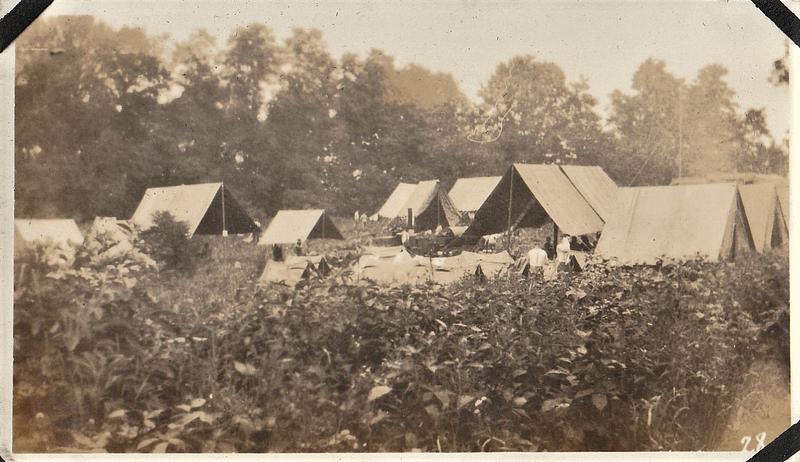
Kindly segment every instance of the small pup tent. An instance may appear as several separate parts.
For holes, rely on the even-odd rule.
[[[83,242],[84,238],[74,220],[70,219],[15,219],[14,232],[14,247],[15,257],[38,245],[52,248],[53,252],[49,252],[44,256],[48,264],[55,266],[65,265],[71,265],[74,261],[76,250]]]
[[[461,212],[467,214],[474,214],[490,195],[502,178],[501,176],[493,176],[489,177],[483,177],[461,178],[457,179],[448,194],[454,206]]]
[[[427,265],[413,256],[402,246],[383,248],[367,248],[354,267],[358,280],[369,280],[381,285],[396,286],[407,284],[412,285],[426,283],[431,275]]]
[[[435,257],[431,259],[432,274],[431,278],[435,283],[448,284],[460,280],[467,276],[476,276],[493,278],[503,274],[514,264],[514,260],[508,252],[504,251],[493,253],[478,253],[465,251],[458,255],[450,257]]]
[[[702,256],[714,261],[733,258],[754,248],[752,236],[747,225],[742,201],[735,183],[697,185],[619,188],[617,196],[617,206],[602,233],[595,252],[598,256],[608,259],[615,259],[621,264],[654,264],[658,259],[673,260],[684,260]]]
[[[393,219],[401,215],[406,211],[402,208],[416,188],[417,184],[399,183],[386,201],[377,213],[377,217]]]
[[[185,185],[166,187],[148,188],[130,221],[145,231],[154,225],[154,217],[157,212],[167,212],[179,221],[185,222],[189,226],[188,236],[191,237],[195,234],[245,234],[258,231],[258,227],[245,210],[239,205],[230,192],[222,183],[209,183],[205,184]]]
[[[754,183],[738,186],[748,224],[754,243],[757,252],[762,253],[772,248],[780,247],[788,242],[788,230],[787,221],[782,211],[782,207],[774,183]]]
[[[49,243],[64,249],[73,248],[79,246],[83,243],[84,238],[74,220],[70,219],[15,219],[15,223],[14,244],[15,252],[24,250],[37,243],[44,244]]]
[[[290,256],[283,262],[279,262],[271,260],[267,261],[266,265],[263,272],[258,281],[259,284],[278,283],[283,283],[289,285],[295,285],[302,280],[306,280],[315,277],[323,277],[330,273],[330,267],[323,256]]]
[[[258,245],[289,244],[294,244],[298,240],[305,241],[309,239],[332,239],[343,240],[342,235],[325,211],[321,209],[314,210],[280,210],[274,217],[259,241]]]
[[[476,213],[473,221],[464,233],[467,238],[476,239],[482,236],[504,232],[510,228],[532,227],[538,228],[551,221],[563,232],[573,235],[584,235],[602,231],[604,221],[571,180],[558,165],[539,165],[514,163]],[[605,193],[597,193],[593,200],[599,204],[604,200]]]

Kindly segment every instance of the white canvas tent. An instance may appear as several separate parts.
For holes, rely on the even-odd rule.
[[[617,195],[617,206],[606,224],[596,248],[596,255],[617,261],[622,264],[654,264],[657,260],[680,261],[701,256],[713,261],[732,258],[754,248],[752,237],[746,224],[742,202],[735,184],[722,184],[620,188]]]
[[[14,219],[14,244],[15,258],[37,245],[41,245],[49,248],[53,251],[44,256],[50,265],[72,264],[77,249],[83,242],[83,236],[74,220],[70,219]]]
[[[267,261],[264,269],[257,284],[282,283],[289,285],[294,285],[303,280],[326,275],[330,270],[326,259],[322,256],[289,256],[285,261],[279,262],[271,260]]]
[[[455,207],[463,213],[472,214],[478,210],[498,184],[502,178],[501,176],[491,176],[487,177],[481,177],[461,178],[457,179],[448,194]]]
[[[419,230],[435,229],[439,225],[446,227],[458,226],[462,223],[463,217],[442,188],[439,180],[428,180],[412,185],[401,183],[395,190],[382,208],[378,214],[387,218],[405,220],[408,214],[408,210],[411,209],[414,229]]]
[[[255,232],[259,229],[254,221],[238,203],[223,183],[201,184],[148,188],[130,221],[141,229],[146,230],[154,226],[154,218],[157,212],[167,212],[177,220],[187,224],[189,238],[196,234],[245,234]]]
[[[393,219],[399,216],[401,216],[404,211],[403,206],[408,200],[416,188],[417,184],[399,183],[381,208],[377,213],[378,217]]]
[[[762,253],[772,248],[780,247],[788,243],[788,230],[787,221],[783,213],[774,183],[754,183],[738,186],[741,196],[747,220],[754,243],[756,251]]]
[[[70,219],[15,219],[15,223],[14,246],[17,251],[26,249],[31,245],[37,243],[43,244],[47,243],[64,248],[76,247],[81,245],[84,239],[82,234],[74,220]]]
[[[323,209],[313,210],[282,210],[277,213],[259,240],[259,245],[288,244],[295,244],[298,239],[303,242],[309,239],[343,239],[341,233]]]
[[[572,235],[582,235],[591,234],[601,231],[604,223],[602,218],[558,165],[519,164],[515,163],[509,169],[477,212],[472,222],[463,235],[471,240],[482,236],[505,232],[511,227],[519,228],[526,227],[538,228],[550,222],[563,232]],[[604,200],[598,194],[598,201]]]

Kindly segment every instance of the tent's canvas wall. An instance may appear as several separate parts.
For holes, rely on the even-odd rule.
[[[277,213],[259,240],[259,245],[286,244],[294,244],[297,240],[304,241],[311,239],[343,239],[342,234],[324,210],[317,209],[315,210],[282,210]]]
[[[771,183],[754,183],[739,186],[740,193],[746,217],[756,250],[762,253],[774,248],[784,246],[788,241],[788,232],[787,221],[784,216],[775,185]]]
[[[565,165],[560,166],[562,170],[572,183],[603,221],[607,220],[611,214],[615,206],[616,193],[618,188],[614,182],[605,172],[600,166],[585,166]]]
[[[596,254],[608,259],[614,259],[623,264],[654,264],[658,259],[683,260],[702,256],[713,261],[735,257],[754,249],[753,240],[745,220],[742,202],[735,183],[702,185],[620,188],[617,195],[617,207],[606,224],[596,248]]]
[[[781,209],[786,221],[787,227],[788,229],[790,222],[790,190],[788,185],[777,185],[777,191]]]
[[[493,176],[489,177],[483,177],[461,178],[457,179],[448,194],[453,204],[460,212],[468,214],[474,214],[486,200],[502,178],[501,176]]]
[[[142,200],[130,220],[141,229],[146,230],[153,226],[156,212],[167,212],[179,221],[185,222],[189,228],[188,235],[201,234],[221,234],[225,231],[230,234],[243,234],[255,232],[259,229],[253,220],[238,203],[228,189],[221,183],[210,183],[206,184],[185,185],[147,189]]]
[[[392,219],[396,218],[404,213],[403,205],[407,202],[409,198],[413,193],[416,188],[417,184],[399,183],[381,208],[377,213],[378,217]]]
[[[466,239],[474,239],[480,236],[506,231],[510,227],[539,227],[551,221],[563,232],[573,235],[581,235],[599,232],[603,226],[603,221],[558,165],[513,164],[477,212],[473,221],[464,234]]]

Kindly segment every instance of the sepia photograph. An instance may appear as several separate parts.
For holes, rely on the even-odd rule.
[[[2,308],[10,332],[7,403],[11,422],[9,455],[68,453],[433,453],[733,452],[732,460],[746,460],[792,425],[789,298],[791,74],[796,45],[750,1],[210,1],[55,0],[1,55],[10,123],[8,205],[0,201],[9,237]]]

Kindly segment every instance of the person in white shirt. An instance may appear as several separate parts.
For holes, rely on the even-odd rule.
[[[569,271],[569,261],[571,252],[570,241],[570,236],[565,234],[556,249],[557,258],[558,264],[557,271]]]
[[[540,281],[543,277],[545,265],[549,262],[546,252],[542,248],[537,245],[528,252],[528,263],[531,276],[531,286],[534,281]]]
[[[536,268],[545,266],[548,260],[547,254],[541,247],[537,246],[528,252],[528,262],[531,268]]]

